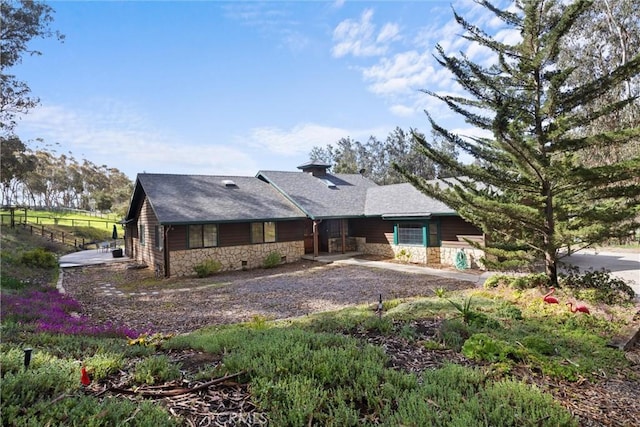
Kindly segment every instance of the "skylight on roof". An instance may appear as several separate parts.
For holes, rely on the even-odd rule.
[[[325,178],[320,180],[326,184],[328,188],[337,188],[336,184],[335,184],[331,181],[330,180]]]

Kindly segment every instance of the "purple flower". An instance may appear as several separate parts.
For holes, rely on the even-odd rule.
[[[120,325],[109,322],[98,324],[88,317],[80,314],[82,310],[81,305],[71,297],[61,294],[53,289],[41,291],[33,291],[20,295],[3,295],[1,302],[1,308],[0,315],[2,320],[12,320],[16,322],[35,324],[38,331],[74,335],[78,334],[107,337],[121,337],[134,338],[142,334],[124,325]]]

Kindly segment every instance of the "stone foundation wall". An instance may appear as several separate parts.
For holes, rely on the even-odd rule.
[[[363,242],[358,242],[358,251],[367,254],[392,258],[409,263],[429,265],[439,265],[441,261],[440,247],[434,247],[406,246],[399,245],[377,244]]]
[[[188,276],[195,275],[193,267],[207,260],[216,260],[222,263],[222,271],[228,271],[246,269],[251,269],[261,267],[265,257],[272,252],[277,252],[283,257],[283,261],[288,263],[299,261],[304,254],[304,241],[295,241],[293,242],[280,242],[255,245],[246,245],[226,247],[220,247],[174,251],[170,253],[171,276]]]
[[[484,270],[486,269],[480,260],[485,254],[482,250],[469,247],[446,247],[441,247],[440,257],[442,265],[448,265],[455,266],[457,253],[461,250],[466,254],[467,262],[467,268]]]
[[[366,243],[366,238],[362,238],[358,245],[358,252],[361,252],[365,254],[380,256],[394,259],[395,255],[391,246],[387,244]]]

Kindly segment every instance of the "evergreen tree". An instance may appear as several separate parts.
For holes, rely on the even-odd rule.
[[[489,237],[485,247],[488,265],[510,267],[542,260],[551,283],[556,284],[558,263],[564,248],[576,243],[585,246],[628,233],[637,217],[640,195],[640,187],[633,181],[640,167],[640,158],[637,154],[607,165],[587,165],[579,161],[579,152],[589,147],[615,147],[640,137],[640,127],[630,127],[593,133],[584,132],[590,123],[621,110],[638,100],[631,93],[612,101],[598,104],[594,103],[615,86],[624,85],[640,72],[640,54],[635,56],[609,72],[578,81],[571,78],[575,67],[561,65],[558,59],[565,38],[572,36],[571,29],[576,20],[592,6],[592,1],[578,0],[568,3],[550,0],[524,0],[515,2],[517,11],[501,10],[485,0],[478,2],[507,25],[519,31],[520,41],[512,45],[499,41],[454,12],[455,19],[464,31],[463,37],[488,49],[495,54],[495,64],[487,67],[473,62],[463,54],[449,56],[440,45],[436,47],[438,63],[449,70],[469,96],[441,95],[428,90],[424,92],[441,100],[473,126],[491,132],[492,138],[464,139],[438,125],[429,114],[428,119],[436,133],[476,159],[472,164],[462,163],[419,134],[415,135],[421,145],[423,154],[443,168],[454,173],[458,178],[431,183],[396,166],[421,191],[447,204],[464,218],[481,227]]]

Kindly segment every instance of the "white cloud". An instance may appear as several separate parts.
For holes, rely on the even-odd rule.
[[[398,104],[394,104],[396,105],[392,105],[389,109],[391,113],[399,117],[409,117],[413,116],[416,112],[416,111],[415,107],[412,107],[404,105]]]
[[[394,41],[400,38],[399,34],[400,30],[398,25],[394,23],[386,23],[378,35],[376,41],[378,43],[384,43],[388,41]]]
[[[257,169],[255,163],[248,154],[234,147],[194,144],[161,129],[154,128],[148,124],[146,118],[135,111],[132,107],[106,100],[100,103],[103,109],[92,109],[86,106],[80,110],[74,110],[58,105],[43,105],[35,109],[20,122],[18,133],[26,139],[43,138],[46,144],[56,144],[60,152],[71,152],[77,160],[86,159],[96,164],[116,167],[132,179],[140,172],[152,172],[202,174],[229,174],[252,175]]]
[[[429,81],[429,78],[435,71],[432,65],[432,58],[430,54],[413,51],[408,51],[394,55],[392,58],[382,58],[377,65],[367,68],[363,70],[363,76],[365,80],[374,82],[369,86],[369,90],[378,95],[395,96],[409,93],[421,88]]]
[[[362,57],[383,55],[388,51],[390,42],[399,39],[399,27],[395,24],[389,23],[385,24],[380,32],[376,36],[376,27],[372,22],[373,15],[374,13],[372,9],[366,9],[362,14],[359,21],[348,19],[339,23],[334,30],[333,37],[335,44],[332,50],[332,55],[337,58],[349,55],[357,57]]]
[[[269,152],[280,155],[293,157],[309,153],[314,146],[324,147],[328,144],[334,144],[342,138],[349,137],[357,139],[360,138],[366,139],[370,136],[380,133],[380,129],[362,129],[356,130],[325,126],[313,123],[303,123],[295,126],[288,130],[275,127],[265,127],[252,129],[248,135],[237,138],[256,148],[265,149]]]

